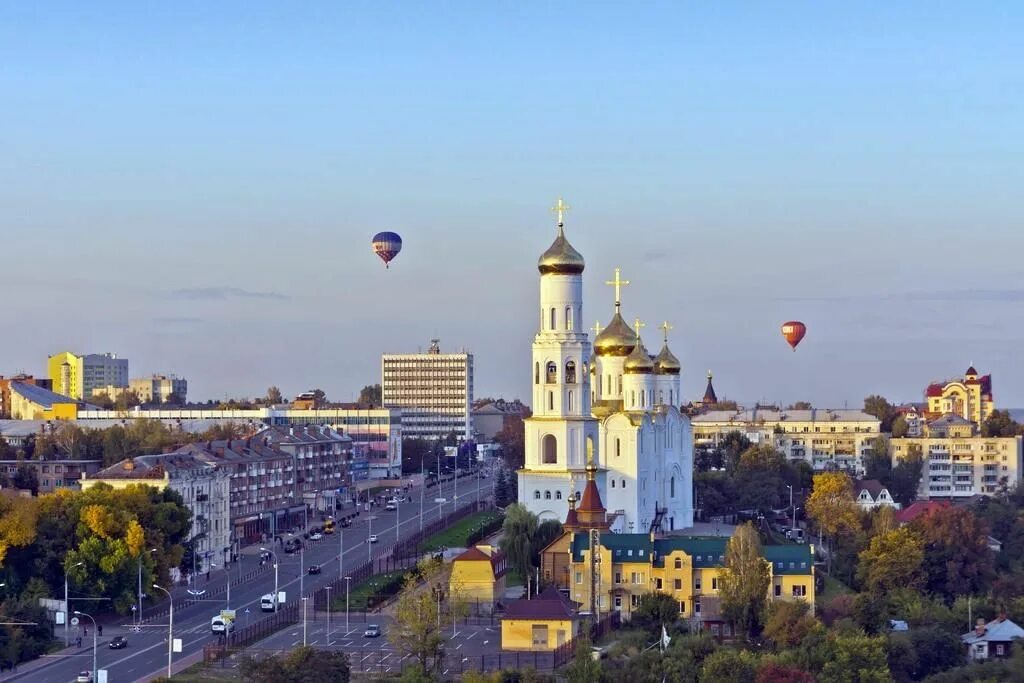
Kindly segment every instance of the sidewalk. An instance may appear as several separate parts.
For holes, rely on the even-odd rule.
[[[92,641],[90,636],[87,646],[83,637],[83,647],[71,646],[50,654],[17,665],[14,671],[6,670],[0,673],[0,681],[11,680],[27,676],[53,663],[57,660],[70,656],[81,655],[89,659],[83,659],[84,669],[91,668]]]

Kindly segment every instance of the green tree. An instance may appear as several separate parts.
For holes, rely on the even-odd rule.
[[[759,535],[751,522],[738,527],[727,544],[724,567],[719,578],[722,614],[750,637],[760,632],[763,622],[770,580],[769,564],[762,556]]]
[[[924,548],[921,539],[908,527],[901,527],[873,537],[867,549],[860,553],[857,571],[857,576],[862,586],[876,596],[880,596],[896,588],[917,588],[923,583],[922,565],[924,557]]]
[[[892,424],[896,414],[895,407],[888,402],[884,397],[877,395],[872,395],[864,398],[864,412],[879,419],[881,423],[880,428],[882,432],[889,433],[892,429]]]
[[[441,564],[430,560],[421,562],[416,572],[410,574],[394,608],[392,626],[388,633],[388,639],[398,651],[413,658],[419,665],[419,670],[424,676],[439,669],[444,655],[444,639],[436,614],[438,597],[430,590],[444,590],[444,584],[441,580]]]
[[[589,638],[584,636],[577,639],[574,659],[566,668],[566,677],[569,683],[591,683],[601,680],[601,665],[592,655],[592,647]]]
[[[182,406],[185,402],[184,397],[176,392],[171,392],[163,399],[163,404],[169,406]]]
[[[280,389],[276,386],[269,386],[265,395],[264,402],[269,405],[275,405],[285,403],[284,398]]]
[[[114,400],[105,391],[98,394],[94,394],[89,400],[89,403],[96,406],[101,409],[110,410],[114,408],[115,404]]]
[[[31,491],[33,496],[38,494],[39,485],[38,476],[35,469],[24,464],[19,464],[11,481],[12,485],[17,489]]]
[[[951,507],[934,511],[915,520],[910,525],[923,541],[924,547],[923,567],[926,579],[925,588],[950,603],[959,595],[973,595],[985,592],[994,576],[994,565],[993,554],[988,545],[988,528],[970,509]]]
[[[131,389],[120,392],[114,402],[114,409],[122,411],[141,405],[142,401],[137,392]]]
[[[662,626],[670,630],[672,626],[679,618],[679,606],[677,602],[671,595],[661,592],[647,592],[640,597],[639,606],[632,612],[631,624],[656,634],[660,637]]]
[[[512,478],[506,471],[504,467],[500,467],[497,472],[495,482],[495,502],[498,507],[505,507],[515,502],[516,498]]]
[[[741,455],[749,449],[752,445],[749,439],[739,431],[733,431],[726,434],[722,439],[719,447],[722,453],[722,460],[726,467],[727,471],[732,472],[738,467],[740,461]]]
[[[508,469],[514,472],[523,467],[525,460],[525,446],[524,419],[530,416],[528,409],[523,415],[506,415],[502,430],[495,435],[494,441],[501,445],[501,455]]]
[[[529,575],[532,566],[531,561],[533,554],[534,537],[538,527],[538,518],[524,506],[517,503],[506,507],[503,525],[503,535],[500,543],[502,551],[506,554],[510,565],[522,577]]]
[[[863,459],[863,463],[865,470],[865,478],[877,480],[887,485],[892,471],[892,461],[889,451],[889,441],[884,435],[880,435],[871,440],[871,444]]]
[[[805,640],[819,622],[809,614],[809,607],[807,603],[797,600],[776,600],[769,604],[763,635],[779,649],[785,650],[795,647]]]
[[[755,683],[816,683],[814,676],[798,668],[783,665],[773,661],[763,661],[757,672]]]
[[[887,662],[884,638],[857,634],[833,637],[830,644],[831,658],[824,666],[818,678],[820,683],[888,683],[892,681]]]
[[[719,683],[749,683],[756,675],[759,663],[758,657],[753,653],[748,651],[729,648],[722,648],[710,654],[704,661],[701,670],[701,680]]]
[[[382,388],[380,384],[366,385],[360,391],[358,402],[358,407],[362,409],[366,409],[378,407],[382,406]]]
[[[1021,426],[1014,421],[1007,410],[994,410],[983,422],[981,426],[981,435],[985,437],[1010,437],[1015,436],[1021,433]]]
[[[916,500],[923,471],[924,460],[919,444],[913,444],[906,457],[899,460],[885,483],[894,499],[904,507],[909,505]]]
[[[813,407],[811,403],[807,401],[797,401],[790,405],[787,410],[811,410]]]
[[[541,561],[541,553],[546,547],[559,538],[561,538],[564,532],[562,525],[558,520],[549,519],[539,523],[531,544],[531,564],[535,567],[540,567]]]
[[[782,477],[788,470],[784,456],[772,446],[768,444],[760,444],[749,448],[740,455],[733,472],[737,507],[742,510],[756,510],[767,515],[775,508],[779,507],[782,501],[782,492],[786,488]]]
[[[847,474],[840,472],[828,472],[814,476],[812,491],[806,502],[806,510],[809,516],[829,539],[834,539],[837,535],[855,531],[859,526],[859,507],[856,501],[852,482]],[[828,557],[829,572],[831,569],[834,552],[829,552]]]
[[[901,414],[899,414],[893,420],[891,429],[893,438],[902,438],[906,437],[909,431],[909,425],[905,417]]]

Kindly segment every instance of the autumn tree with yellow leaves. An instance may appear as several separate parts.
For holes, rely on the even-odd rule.
[[[812,491],[806,502],[806,512],[822,532],[831,540],[840,534],[852,532],[859,527],[860,511],[856,500],[852,479],[844,472],[827,472],[814,475]],[[832,554],[831,548],[834,544],[830,543],[830,551],[828,555],[828,568],[831,573]]]

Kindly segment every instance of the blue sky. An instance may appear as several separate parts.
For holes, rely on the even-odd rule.
[[[754,3],[179,3],[144,7],[135,3],[8,4],[0,10],[0,189],[7,333],[0,337],[1,372],[42,371],[46,355],[63,349],[114,351],[130,359],[132,374],[172,371],[188,377],[194,398],[260,394],[272,383],[291,394],[315,385],[344,400],[379,378],[379,353],[411,351],[440,336],[444,348],[469,348],[476,354],[477,395],[527,396],[537,293],[536,258],[555,235],[549,207],[560,194],[572,205],[567,234],[586,259],[587,326],[611,316],[611,291],[601,284],[618,265],[633,283],[624,293],[626,317],[673,322],[672,348],[684,364],[684,392],[700,396],[706,369],[714,368],[719,396],[838,406],[877,391],[898,400],[918,400],[929,380],[962,372],[969,362],[994,375],[997,404],[1024,406],[1024,288],[1020,276],[1024,142],[1024,9],[1012,3],[859,3],[848,7]],[[400,231],[407,245],[389,272],[372,256],[368,240],[378,230]],[[809,335],[796,355],[783,344],[777,326],[792,317],[809,323]]]

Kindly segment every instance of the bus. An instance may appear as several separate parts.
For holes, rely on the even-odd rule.
[[[335,523],[333,519],[329,519],[324,522],[323,528],[323,534],[333,534],[335,531]]]

